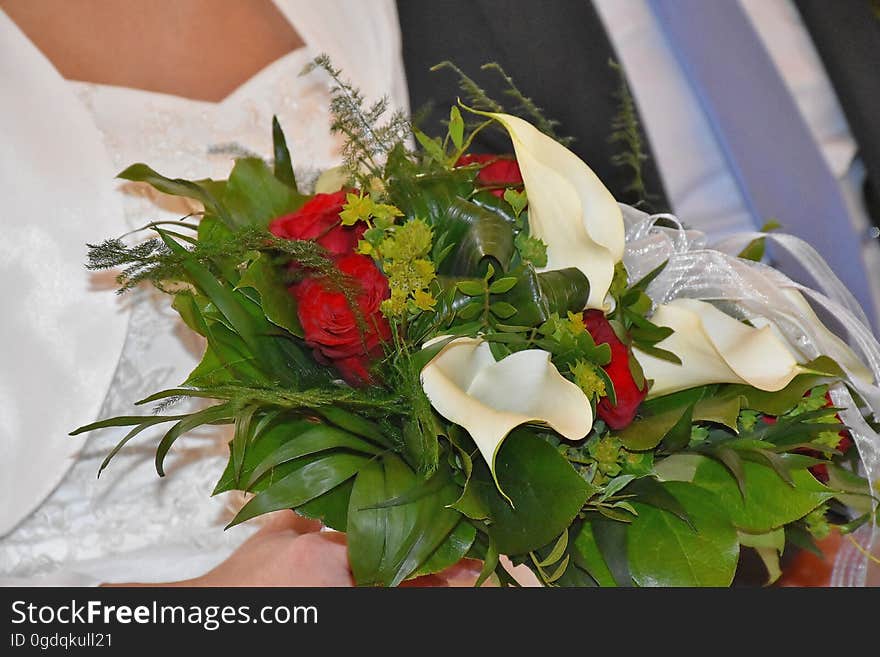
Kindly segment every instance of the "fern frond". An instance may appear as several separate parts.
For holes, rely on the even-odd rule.
[[[389,109],[389,101],[387,97],[380,99],[367,107],[362,93],[350,81],[343,79],[341,69],[335,68],[327,54],[320,54],[301,73],[306,74],[316,69],[322,69],[329,75],[334,84],[331,93],[330,109],[332,117],[331,132],[344,135],[345,141],[342,150],[345,165],[353,180],[357,181],[364,187],[369,187],[370,177],[383,179],[383,164],[389,153],[399,144],[405,143],[411,133],[410,123],[402,111],[393,112],[384,124],[383,119]]]
[[[89,244],[87,269],[92,271],[122,268],[115,281],[120,285],[117,294],[125,293],[144,281],[148,281],[164,292],[174,292],[166,287],[168,283],[188,281],[183,262],[195,260],[211,268],[214,259],[231,259],[243,262],[251,259],[254,251],[272,253],[279,261],[279,267],[286,262],[296,262],[304,272],[324,278],[339,289],[347,292],[351,284],[335,265],[321,246],[312,241],[280,239],[261,228],[249,228],[237,232],[227,238],[214,240],[200,239],[185,253],[173,253],[161,240],[154,238],[130,247],[118,238],[110,239],[98,244]]]
[[[459,67],[449,60],[445,60],[433,66],[429,69],[434,72],[444,69],[450,69],[457,74],[459,87],[470,106],[479,110],[498,113],[506,111],[503,106],[495,100],[470,77],[463,72]]]
[[[496,61],[482,65],[481,70],[491,70],[497,72],[507,87],[503,92],[517,102],[514,113],[529,117],[538,129],[563,145],[570,145],[575,139],[570,136],[561,136],[556,132],[556,128],[559,124],[558,120],[547,118],[542,108],[536,105],[532,98],[524,95],[512,78]]]
[[[646,149],[636,106],[621,66],[615,60],[609,60],[609,66],[619,75],[619,85],[613,96],[617,103],[617,109],[611,123],[611,132],[608,142],[621,144],[622,150],[610,158],[613,165],[630,169],[632,177],[630,182],[623,191],[633,192],[636,199],[635,207],[650,207],[650,201],[658,197],[647,190],[643,175],[643,165],[650,157]]]

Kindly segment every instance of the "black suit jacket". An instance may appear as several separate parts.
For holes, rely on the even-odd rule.
[[[589,0],[397,0],[402,35],[404,60],[412,110],[416,112],[430,102],[433,108],[424,121],[424,128],[437,134],[445,130],[442,124],[460,93],[457,77],[450,69],[431,73],[430,66],[450,59],[505,106],[504,85],[497,74],[479,69],[485,62],[499,62],[523,92],[543,108],[547,117],[560,121],[559,133],[575,137],[571,147],[597,174],[618,200],[632,203],[636,200],[627,189],[633,178],[630,171],[611,162],[614,155],[623,149],[619,143],[610,144],[611,122],[618,106],[613,96],[622,78],[608,63],[615,54],[598,16]],[[655,212],[668,209],[660,177],[651,157],[644,165],[645,188],[656,196],[651,205]],[[503,153],[512,150],[508,138],[499,131],[482,131],[472,151]]]

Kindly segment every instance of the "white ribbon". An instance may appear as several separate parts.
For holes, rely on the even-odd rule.
[[[713,302],[731,315],[755,322],[770,322],[806,361],[823,354],[834,359],[844,369],[850,383],[862,398],[875,420],[880,420],[880,345],[869,328],[866,316],[852,295],[815,250],[803,240],[785,234],[743,233],[726,238],[712,248],[707,247],[707,237],[699,231],[686,230],[672,214],[650,215],[622,204],[626,233],[624,261],[631,281],[637,281],[668,259],[668,264],[647,288],[647,293],[656,305],[678,298],[690,298]],[[831,390],[832,403],[841,408],[840,418],[848,427],[858,450],[871,494],[876,495],[876,485],[880,477],[880,436],[866,421],[846,386],[837,383]],[[786,250],[815,281],[821,292],[795,282],[780,272],[764,264],[739,258],[735,256],[752,240],[762,237]],[[805,295],[818,309],[837,321],[849,344],[828,330],[804,300]],[[855,579],[864,585],[871,561],[865,554],[856,570]],[[873,546],[880,545],[880,528],[874,524],[864,551],[871,554]],[[661,219],[672,226],[657,226]]]

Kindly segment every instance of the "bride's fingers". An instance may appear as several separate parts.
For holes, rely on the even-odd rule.
[[[303,580],[299,585],[316,586],[345,587],[355,586],[348,559],[345,535],[337,532],[307,533],[295,539],[296,546],[290,565],[292,571],[301,573]]]
[[[263,534],[281,531],[292,531],[299,535],[321,531],[322,524],[318,521],[305,518],[296,513],[291,510],[283,510],[264,515],[263,525],[259,532]]]

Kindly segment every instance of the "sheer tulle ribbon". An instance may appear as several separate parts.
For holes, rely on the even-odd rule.
[[[667,214],[650,215],[628,206],[622,206],[626,230],[624,262],[631,280],[638,280],[668,259],[668,264],[649,286],[647,292],[656,305],[678,298],[691,298],[714,302],[731,315],[754,322],[772,324],[805,361],[821,355],[832,357],[844,369],[852,386],[865,403],[865,411],[880,421],[880,345],[870,329],[864,311],[822,258],[809,244],[791,235],[775,233],[743,233],[728,237],[709,248],[706,235],[698,231],[685,229],[675,216]],[[846,385],[836,383],[831,390],[832,402],[842,409],[840,417],[849,428],[860,455],[871,494],[876,496],[880,472],[880,435],[870,427]],[[783,249],[814,279],[817,290],[798,283],[768,265],[739,258],[735,255],[755,238],[764,238],[777,249]],[[855,570],[855,581],[864,585],[872,562],[866,555]],[[865,547],[868,553],[880,545],[880,528],[874,524]],[[839,324],[839,337],[830,331],[812,309]]]

